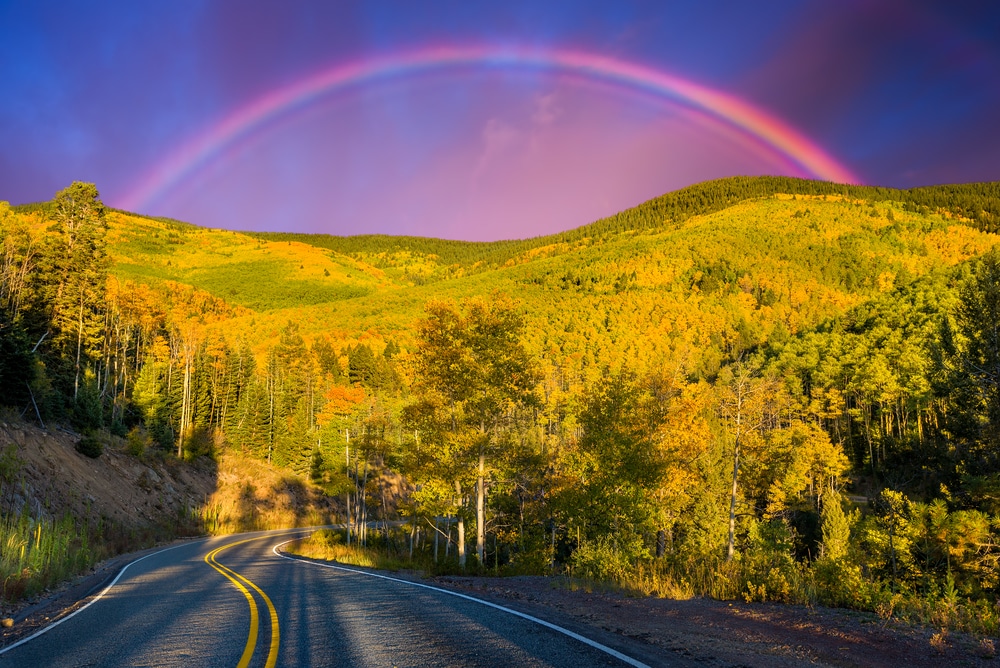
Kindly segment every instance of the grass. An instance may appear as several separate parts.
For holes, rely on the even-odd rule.
[[[435,563],[430,550],[431,542],[424,542],[422,547],[418,547],[411,556],[409,550],[409,527],[390,527],[388,542],[382,528],[370,530],[367,546],[359,546],[355,540],[349,547],[346,543],[346,532],[342,530],[322,529],[316,531],[308,537],[288,544],[286,549],[289,553],[313,559],[338,562],[346,565],[392,571],[406,570],[435,575],[473,575],[481,572],[475,565],[475,554],[470,555],[467,570],[459,568],[454,548],[446,559],[443,554],[444,546],[441,546],[441,558]]]
[[[331,524],[333,507],[317,488],[310,486],[304,479],[250,457],[234,452],[223,452],[219,458],[219,486],[201,508],[199,520],[204,532],[213,535],[221,535],[239,532]]]
[[[11,602],[35,594],[93,566],[104,551],[92,549],[86,531],[81,531],[73,518],[67,516],[57,520],[31,518],[26,512],[16,515],[7,515],[0,518],[0,578],[2,582],[2,598]]]
[[[939,629],[990,637],[1000,635],[1000,603],[938,594],[925,594],[904,590],[894,591],[889,583],[867,579],[851,569],[830,568],[830,564],[771,563],[736,560],[729,562],[710,560],[662,560],[635,563],[630,570],[602,580],[581,577],[577,574],[555,580],[554,585],[576,591],[616,591],[628,596],[653,597],[683,600],[698,597],[720,600],[742,600],[747,603],[772,601],[787,604],[852,609],[873,613],[884,621],[892,620]]]

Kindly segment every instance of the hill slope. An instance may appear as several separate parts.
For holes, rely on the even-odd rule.
[[[380,348],[389,338],[408,346],[413,326],[428,299],[458,299],[499,290],[519,296],[532,323],[534,351],[555,347],[583,354],[598,365],[611,361],[616,347],[642,367],[684,357],[694,367],[715,368],[723,356],[760,343],[778,327],[791,334],[808,329],[873,296],[985,252],[996,240],[974,220],[956,216],[956,204],[934,212],[913,200],[934,202],[936,197],[920,191],[893,191],[790,180],[742,179],[712,183],[654,200],[613,218],[560,235],[517,242],[473,243],[411,238],[254,235],[186,227],[122,216],[112,218],[110,253],[115,261],[112,271],[118,278],[157,285],[169,281],[190,285],[245,309],[225,325],[226,332],[247,338],[258,349],[275,342],[284,324],[293,320],[307,339],[328,335],[341,348],[364,335]],[[790,190],[842,190],[852,195],[760,194],[781,185]],[[996,184],[964,187],[966,199],[992,193]],[[903,198],[868,200],[852,197],[861,194]],[[984,199],[982,218],[989,219],[992,199]]]

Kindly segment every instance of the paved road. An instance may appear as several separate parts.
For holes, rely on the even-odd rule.
[[[273,548],[296,534],[267,532],[195,541],[157,552],[129,565],[110,589],[90,606],[37,637],[0,653],[0,666],[438,666],[620,666],[628,664],[601,649],[532,621],[472,600],[408,582],[281,557]]]

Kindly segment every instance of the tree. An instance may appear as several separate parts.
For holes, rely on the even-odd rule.
[[[74,403],[78,395],[84,362],[95,354],[102,340],[102,300],[109,262],[105,249],[106,224],[104,218],[104,207],[94,184],[74,182],[68,187],[56,193],[53,203],[57,235],[54,247],[47,256],[54,282],[51,286],[51,345],[64,368],[72,367]]]
[[[576,482],[567,492],[567,504],[586,524],[595,539],[610,540],[617,558],[626,562],[640,555],[642,536],[655,511],[649,492],[660,480],[666,461],[661,443],[661,430],[668,418],[665,397],[659,397],[649,383],[642,383],[631,373],[624,370],[605,376],[585,394],[580,422],[583,432],[575,452],[568,457]]]
[[[822,539],[820,547],[820,554],[821,558],[834,562],[844,559],[848,553],[851,529],[855,516],[844,512],[843,505],[843,499],[839,493],[834,492],[823,496],[821,516],[821,531]]]
[[[33,404],[34,399],[30,394],[29,383],[33,380],[35,369],[35,362],[30,350],[30,344],[23,329],[17,321],[13,320],[5,309],[0,308],[0,387],[4,388],[0,402],[23,406],[30,400]]]
[[[19,320],[23,311],[30,307],[35,296],[35,288],[39,278],[37,267],[39,251],[38,244],[27,223],[21,218],[10,212],[9,205],[5,202],[0,202],[0,308],[6,310],[12,320]]]
[[[415,357],[416,382],[418,398],[437,395],[443,400],[454,442],[465,442],[468,456],[476,461],[477,556],[481,565],[484,559],[485,539],[486,454],[496,447],[504,447],[496,434],[514,420],[518,411],[537,402],[533,392],[539,380],[536,363],[521,343],[526,324],[514,301],[503,295],[495,294],[489,299],[468,299],[458,307],[454,303],[432,302],[427,305],[427,318],[418,325],[418,342]]]
[[[976,263],[972,274],[961,289],[955,313],[955,333],[946,327],[944,334],[944,346],[950,367],[948,388],[956,409],[951,420],[952,431],[965,442],[965,452],[961,454],[966,471],[974,475],[993,474],[1000,472],[1000,388],[1000,251],[995,249],[985,255]]]
[[[765,426],[767,401],[774,392],[776,384],[760,377],[760,369],[755,365],[741,361],[731,367],[719,380],[723,383],[719,411],[732,444],[732,469],[726,561],[732,561],[735,551],[735,529],[741,456],[746,448],[761,443],[761,432]]]

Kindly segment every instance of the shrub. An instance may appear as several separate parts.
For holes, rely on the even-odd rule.
[[[126,435],[125,451],[129,454],[136,457],[141,458],[145,455],[147,449],[153,445],[152,439],[145,429],[139,426],[135,426]]]
[[[641,545],[635,546],[626,544],[620,545],[604,535],[594,540],[588,541],[574,551],[571,560],[574,575],[595,580],[614,580],[624,578],[633,571],[633,561],[640,556]]]
[[[75,445],[75,449],[82,454],[88,457],[96,459],[103,453],[103,443],[98,439],[90,434],[80,439]]]

